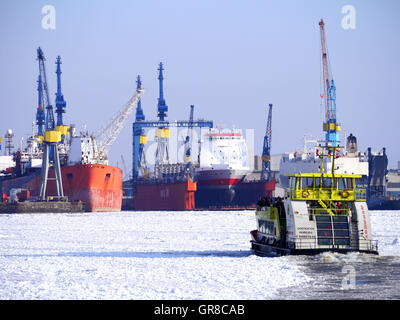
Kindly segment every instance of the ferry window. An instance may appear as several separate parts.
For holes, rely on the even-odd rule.
[[[338,181],[338,188],[341,189],[345,189],[345,179],[343,178],[339,178]]]
[[[293,177],[288,178],[291,180],[289,180],[290,188],[290,189],[294,189],[295,187],[295,178]]]
[[[331,238],[332,236],[332,230],[318,230],[317,233],[318,237],[325,238]]]
[[[333,188],[336,189],[337,187],[337,181],[338,179],[337,178],[333,178]]]
[[[321,178],[315,178],[315,188],[320,188],[321,187],[320,182],[321,184],[320,179]]]
[[[331,186],[331,178],[325,177],[323,178],[322,179],[322,184],[323,188],[330,188]]]
[[[337,238],[339,239],[335,239],[334,244],[337,245],[345,245],[349,246],[350,244],[350,239],[348,238]]]
[[[348,178],[346,179],[347,181],[347,187],[348,189],[352,189],[353,187],[353,183],[352,178]]]
[[[335,223],[339,222],[343,222],[347,223],[348,221],[347,216],[333,216],[335,217],[331,217],[333,218],[333,222]]]
[[[313,188],[313,178],[309,177],[303,177],[302,180],[302,189]]]
[[[351,236],[349,234],[349,230],[336,230],[335,228],[334,233],[335,237],[347,237]]]
[[[317,221],[317,229],[320,230],[332,230],[332,226],[330,222],[321,222]]]

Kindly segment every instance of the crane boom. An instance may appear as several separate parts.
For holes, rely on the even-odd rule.
[[[321,19],[319,23],[320,29],[321,43],[322,55],[323,83],[324,91],[323,95],[325,108],[325,121],[323,125],[323,128],[326,133],[326,143],[334,146],[338,146],[339,142],[339,135],[340,127],[337,123],[336,118],[336,89],[334,81],[329,66],[326,43],[325,28],[324,30],[325,22]]]
[[[133,110],[136,106],[142,95],[144,91],[142,88],[139,88],[128,102],[112,119],[100,134],[96,136],[98,148],[99,155],[100,159],[107,159],[107,153],[112,144],[114,143],[122,129],[126,121]]]
[[[43,108],[43,92],[42,79],[40,74],[39,73],[38,80],[38,106],[36,116],[36,123],[38,127],[37,135],[40,137],[41,141],[43,140],[44,130],[43,132],[43,127],[45,124],[45,116]]]
[[[44,94],[42,94],[43,101],[47,111],[46,114],[46,130],[54,130],[55,128],[53,109],[52,105],[50,103],[48,86],[47,85],[47,80],[45,66],[44,61],[46,60],[44,56],[43,52],[40,47],[37,50],[37,55],[38,55],[37,59],[39,62],[39,71],[42,81],[43,88]]]
[[[324,93],[323,93],[325,108],[325,121],[328,121],[328,116],[327,112],[328,108],[327,99],[327,93],[330,80],[330,76],[329,69],[327,52],[326,45],[326,40],[324,27],[325,23],[322,19],[319,23],[320,29],[321,44],[322,54],[322,61],[323,77],[323,81]]]

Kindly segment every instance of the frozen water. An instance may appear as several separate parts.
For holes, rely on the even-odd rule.
[[[0,215],[0,298],[5,299],[268,299],[273,298],[279,288],[301,285],[309,279],[301,272],[290,257],[265,259],[253,255],[250,249],[250,231],[255,225],[253,211],[237,212],[201,212],[128,212],[112,213]]]
[[[139,212],[60,214],[24,214],[0,215],[0,299],[281,299],[370,297],[362,292],[366,288],[376,290],[380,283],[386,288],[383,298],[396,298],[394,289],[398,288],[400,276],[395,274],[400,255],[400,245],[394,241],[400,235],[400,211],[371,211],[374,238],[379,240],[380,257],[355,254],[341,255],[327,253],[316,257],[292,256],[276,258],[263,258],[253,255],[250,249],[250,230],[255,228],[254,211],[215,212],[198,211],[194,212]],[[354,265],[357,272],[357,291],[341,290],[340,285],[343,278],[342,269],[343,265]],[[362,276],[372,272],[382,280],[371,285],[371,279]],[[379,266],[382,274],[375,273],[373,266]],[[394,275],[398,279],[390,282],[389,278]]]

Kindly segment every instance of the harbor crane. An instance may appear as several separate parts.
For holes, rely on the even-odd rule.
[[[120,109],[118,113],[109,121],[107,125],[100,130],[98,134],[94,136],[96,143],[95,158],[100,162],[108,162],[108,152],[110,148],[117,138],[119,134],[123,128],[125,123],[136,106],[140,100],[141,97],[144,92],[143,88],[137,88],[134,94],[124,107]]]
[[[61,57],[57,55],[56,63],[57,85],[56,102],[55,100],[57,119],[57,124],[56,128],[61,134],[63,136],[67,135],[69,127],[69,126],[64,125],[63,120],[63,113],[65,113],[66,103],[66,102],[62,93],[61,86]]]
[[[45,66],[45,58],[43,52],[40,47],[37,50],[37,59],[39,63],[39,80],[42,79],[43,83],[42,106],[46,106],[45,129],[43,143],[43,150],[41,174],[41,181],[39,198],[44,202],[46,198],[46,189],[47,187],[49,168],[53,166],[54,170],[57,194],[58,198],[64,198],[59,154],[57,146],[61,140],[61,132],[57,130],[54,119],[53,108],[50,103]]]
[[[188,130],[187,135],[185,139],[184,146],[184,154],[183,158],[186,165],[187,172],[190,168],[192,161],[192,149],[193,129],[193,124],[192,126],[193,121],[194,109],[194,105],[190,105],[190,113]]]
[[[138,127],[134,127],[133,141],[133,159],[136,159],[137,163],[135,165],[136,168],[140,168],[140,174],[145,177],[147,177],[149,172],[147,165],[144,149],[147,142],[147,137],[142,127],[136,126]],[[135,118],[136,122],[140,122],[145,120],[145,116],[143,110],[141,106],[141,99],[139,99],[136,109],[136,114]],[[139,74],[137,77],[137,89],[142,89],[142,84],[141,79]]]
[[[262,157],[261,179],[263,181],[270,181],[272,177],[271,172],[271,156],[270,152],[271,148],[272,132],[272,104],[269,104],[269,109],[267,123],[266,132],[264,138]]]
[[[38,130],[37,132],[37,136],[39,143],[42,143],[44,135],[43,126],[44,128],[45,122],[45,114],[43,108],[43,91],[42,78],[40,74],[39,73],[38,80],[38,106],[36,116],[36,122]]]
[[[133,144],[132,167],[132,183],[134,194],[141,173],[142,178],[148,178],[149,171],[145,166],[145,157],[144,146],[147,142],[147,137],[145,134],[145,129],[156,128],[156,140],[157,146],[155,158],[155,168],[161,168],[169,165],[168,148],[168,144],[170,136],[170,127],[189,128],[200,128],[204,127],[213,128],[213,121],[201,120],[193,121],[193,119],[186,121],[168,121],[166,120],[168,108],[164,99],[163,82],[164,77],[162,71],[164,70],[162,62],[160,63],[158,68],[159,72],[158,78],[159,82],[159,95],[157,108],[158,114],[158,121],[145,121],[144,119],[143,110],[138,106],[136,113],[136,119],[133,125]]]
[[[159,82],[159,91],[158,106],[157,106],[160,125],[156,131],[156,137],[157,143],[156,156],[155,165],[169,164],[169,156],[168,143],[170,135],[170,131],[168,127],[162,123],[164,122],[167,115],[168,107],[165,102],[163,88],[163,65],[160,61],[159,68],[159,74],[158,78]]]
[[[335,146],[339,146],[339,136],[340,126],[337,122],[336,117],[336,89],[335,85],[330,68],[327,51],[326,43],[325,28],[324,30],[325,22],[321,19],[319,23],[321,40],[322,58],[323,82],[324,93],[320,95],[324,98],[325,114],[325,121],[323,124],[323,129],[326,133],[325,141],[327,145]]]

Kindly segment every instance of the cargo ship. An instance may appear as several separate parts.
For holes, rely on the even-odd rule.
[[[57,57],[57,92],[56,96],[57,130],[62,138],[57,146],[60,157],[62,183],[64,195],[72,202],[82,202],[85,210],[89,212],[100,212],[120,211],[122,204],[122,172],[120,168],[108,164],[108,149],[113,144],[122,128],[124,123],[136,105],[143,91],[138,89],[130,100],[104,128],[97,135],[91,134],[85,129],[78,135],[74,125],[70,126],[63,125],[61,119],[66,105],[61,90],[61,81],[60,58]],[[42,81],[45,81],[44,63],[42,64],[38,82],[39,101],[36,118],[37,132],[32,127],[32,134],[27,141],[27,147],[16,151],[13,155],[15,166],[7,168],[0,173],[0,190],[3,195],[3,199],[10,199],[10,195],[23,190],[28,191],[29,197],[24,201],[32,201],[37,200],[40,192],[43,149],[43,127],[45,120],[42,106],[47,104],[42,98],[48,96],[47,84],[42,86]],[[56,186],[53,169],[50,169],[46,193],[47,199],[57,196]],[[43,52],[38,48],[38,59],[44,60]],[[16,201],[23,199],[12,199]]]
[[[180,180],[169,181],[168,179],[155,179],[152,181],[138,181],[135,187],[135,197],[129,201],[131,201],[131,208],[127,207],[126,209],[142,210],[172,210],[174,211],[195,210],[195,202],[194,202],[197,185],[188,175],[187,177]]]
[[[197,208],[219,206],[223,207],[231,205],[234,201],[239,185],[250,171],[248,161],[248,155],[245,141],[240,130],[220,129],[215,128],[204,134],[201,140],[200,153],[200,161],[199,166],[194,168],[194,178],[198,186],[195,200]]]
[[[246,176],[250,173],[247,149],[245,141],[240,130],[213,127],[213,122],[201,119],[194,121],[193,116],[194,107],[192,104],[189,121],[180,120],[166,121],[168,107],[165,102],[163,86],[163,64],[160,62],[158,75],[159,85],[159,95],[157,108],[158,120],[152,121],[146,121],[140,100],[137,105],[136,117],[133,127],[133,140],[132,173],[130,179],[123,182],[123,210],[210,210],[254,208],[256,200],[262,196],[271,195],[275,187],[275,181],[246,181]],[[182,161],[171,163],[169,156],[171,152],[170,145],[170,132],[170,127],[177,128],[187,128]],[[194,128],[200,128],[199,151],[197,162],[193,160],[192,144]],[[146,129],[155,130],[154,149],[148,146]],[[155,149],[153,166],[147,163],[150,158],[146,152]],[[138,76],[137,89],[141,88],[141,80]]]
[[[69,201],[76,202],[81,201],[84,205],[85,211],[93,212],[98,211],[120,211],[122,203],[122,172],[120,168],[107,165],[106,162],[94,161],[90,154],[90,150],[93,150],[93,139],[89,136],[73,136],[71,139],[70,151],[76,151],[71,154],[63,154],[61,168],[64,195],[67,196]],[[40,190],[41,179],[42,153],[39,149],[35,137],[31,137],[28,141],[28,146],[24,151],[19,150],[14,153],[15,166],[4,171],[0,179],[2,193],[10,196],[14,189],[29,190],[29,198],[24,200],[33,200],[38,198]],[[56,186],[54,179],[54,172],[50,168],[49,175],[50,180],[47,186],[47,193],[48,197],[57,195]],[[82,149],[80,159],[73,156],[79,154],[78,149]],[[28,152],[35,149],[35,153]]]
[[[249,166],[249,157],[245,140],[240,129],[228,129],[213,129],[203,135],[201,142],[200,164],[194,170],[194,178],[197,183],[197,191],[195,195],[196,208],[219,208],[223,209],[244,208],[252,208],[257,200],[261,197],[270,196],[275,188],[275,180],[269,181],[265,181],[257,180],[249,181],[245,179],[251,172]]]

